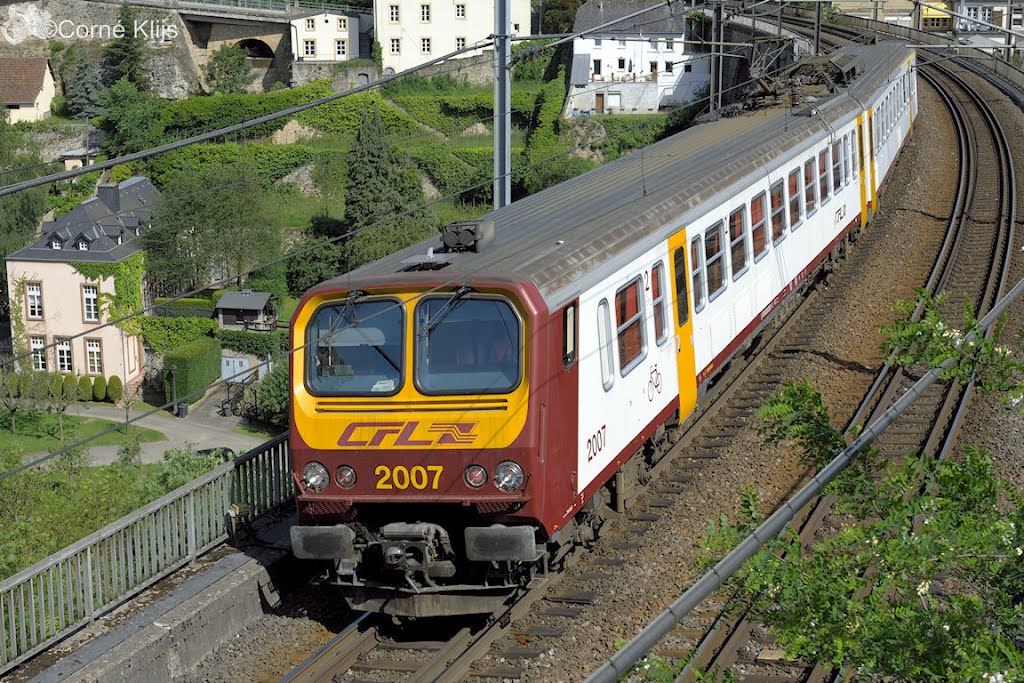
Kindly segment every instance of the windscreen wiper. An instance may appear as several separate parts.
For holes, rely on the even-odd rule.
[[[471,287],[465,286],[459,286],[435,315],[427,321],[421,333],[424,336],[428,335],[458,304],[460,300],[468,294],[474,291]]]
[[[367,292],[357,289],[349,292],[345,300],[345,304],[340,315],[343,320],[352,323],[359,323],[358,319],[354,317],[355,310],[354,305],[360,300],[367,296]]]

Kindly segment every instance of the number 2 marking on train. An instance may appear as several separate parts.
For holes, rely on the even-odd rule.
[[[427,466],[416,466],[409,468],[402,466],[389,467],[385,465],[380,465],[375,468],[374,474],[379,477],[375,488],[385,490],[395,489],[404,490],[410,487],[420,490],[428,489],[428,484],[431,489],[438,489],[439,480],[444,467],[439,465]],[[428,472],[434,475],[431,481]]]
[[[606,425],[602,425],[595,433],[589,437],[586,443],[588,462],[598,455],[604,448],[606,444]]]

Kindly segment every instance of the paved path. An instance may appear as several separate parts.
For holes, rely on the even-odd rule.
[[[269,439],[264,437],[241,434],[231,431],[244,423],[241,418],[233,417],[229,418],[207,415],[200,411],[181,420],[162,411],[141,419],[131,424],[160,431],[166,436],[166,440],[141,444],[142,449],[141,458],[144,463],[161,462],[164,451],[193,444],[196,449],[225,447],[233,449],[239,455]],[[125,420],[125,410],[114,406],[92,405],[80,405],[68,411],[83,417],[92,417],[121,421]],[[93,465],[106,465],[116,461],[118,445],[106,446],[94,446],[89,449]],[[129,415],[133,418],[143,415],[146,411],[130,410]]]

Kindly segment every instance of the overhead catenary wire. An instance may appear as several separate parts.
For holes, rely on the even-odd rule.
[[[354,236],[359,233],[345,233],[345,234],[323,240],[296,251],[287,253],[281,257],[262,263],[246,271],[234,274],[203,286],[166,299],[160,305],[165,306],[179,300],[191,297],[211,287],[224,286],[232,282],[296,256],[300,256],[327,245],[335,243]],[[139,310],[94,326],[73,335],[62,337],[62,340],[75,340],[112,325],[117,325],[132,318],[155,310],[159,306],[155,304]],[[527,166],[512,170],[512,174],[521,173],[534,167],[569,154],[580,148],[581,144],[569,150],[535,161]],[[487,181],[466,187],[416,209],[425,208],[445,199],[456,197],[466,192],[485,187],[491,181]],[[0,369],[17,362],[32,357],[32,350],[0,360]],[[587,144],[627,134],[641,128],[643,123],[620,130],[613,134],[592,141]],[[756,79],[748,79],[724,91],[729,92],[755,83]],[[38,347],[35,351],[45,350],[56,347],[59,342],[55,340]],[[710,96],[679,105],[676,109],[692,106],[710,98]],[[593,86],[592,91],[600,90],[605,84]],[[390,220],[407,214],[400,214],[384,220]],[[336,156],[342,156],[344,152],[338,152]],[[363,229],[371,229],[376,223]],[[110,213],[105,217],[111,217],[116,214]],[[424,133],[424,137],[429,137],[430,133]],[[583,91],[576,95],[583,94],[589,91]]]
[[[86,445],[93,440],[120,429],[121,424],[127,425],[132,424],[174,405],[173,401],[120,423],[106,430],[12,469],[0,473],[0,481]],[[395,215],[389,216],[361,229],[309,245],[301,251],[292,253],[261,265],[246,275],[268,266],[276,264],[288,258],[306,253],[323,246],[374,228],[383,223],[419,210],[449,197],[442,197]],[[250,369],[225,378],[221,378],[193,392],[178,397],[179,401],[200,396],[212,388],[226,384],[237,378],[250,374],[253,370],[289,356],[297,350],[305,348],[305,343],[275,355]],[[411,302],[465,281],[478,271],[464,272],[457,277],[447,280],[390,307],[403,307]],[[538,160],[527,166],[525,170],[530,168],[573,153],[576,147]],[[631,132],[642,124],[625,128],[612,135],[606,135],[604,139]],[[102,326],[114,324],[143,313],[139,312],[106,323]],[[473,188],[489,185],[489,180],[474,186],[458,190],[453,196]],[[671,185],[672,181],[668,179],[667,184],[648,190],[648,195]],[[625,201],[623,205],[645,199],[640,194]],[[730,90],[753,84],[752,79],[733,86]],[[186,294],[166,301],[163,305],[186,297]],[[589,256],[587,260],[597,258],[597,254]],[[236,280],[237,275],[224,281]],[[378,312],[383,315],[388,309]],[[27,358],[31,353],[21,356]],[[699,102],[710,98],[702,98]]]

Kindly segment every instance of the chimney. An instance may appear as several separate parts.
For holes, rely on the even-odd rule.
[[[119,189],[117,184],[104,184],[97,187],[97,198],[110,209],[112,213],[116,214],[120,212],[119,197]]]

